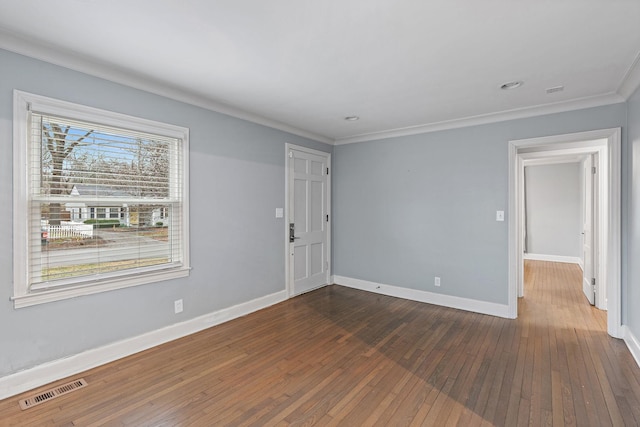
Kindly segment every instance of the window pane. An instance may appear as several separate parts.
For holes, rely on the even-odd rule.
[[[171,211],[171,207],[166,205],[132,205],[123,210],[124,220],[117,219],[97,220],[88,218],[83,221],[59,221],[58,225],[51,220],[55,217],[60,218],[60,213],[72,209],[63,204],[45,203],[35,210],[35,215],[39,215],[41,219],[33,222],[34,226],[31,242],[31,271],[32,283],[43,283],[83,276],[119,272],[125,273],[139,268],[179,263],[180,259],[175,259],[173,249],[179,245],[179,227],[173,225],[169,217],[159,220],[161,210]],[[99,217],[105,208],[96,208]],[[118,211],[112,207],[117,216]]]
[[[37,213],[32,214],[31,265],[30,269],[31,285],[90,275],[92,282],[104,275],[163,265],[176,265],[182,262],[180,222],[172,219],[171,215],[174,205],[179,206],[181,193],[179,140],[33,113],[32,136],[38,143],[37,167],[30,168],[33,194],[38,196],[33,202]]]
[[[147,198],[157,199],[168,198],[171,193],[170,172],[170,159],[176,155],[176,145],[174,140],[122,130],[118,130],[60,118],[40,116],[38,120],[34,120],[32,136],[41,140],[40,167],[32,172],[39,174],[34,180],[40,182],[40,195],[110,198]]]

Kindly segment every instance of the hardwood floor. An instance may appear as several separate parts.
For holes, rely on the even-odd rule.
[[[293,299],[264,310],[75,376],[87,379],[88,387],[21,412],[17,403],[20,396],[0,401],[0,425],[51,426],[125,425],[130,426],[304,425],[385,426],[417,425],[436,426],[506,426],[529,425],[626,426],[640,425],[640,371],[623,342],[606,335],[606,314],[588,305],[580,290],[580,270],[576,265],[534,261],[525,265],[526,295],[520,302],[518,320],[508,320],[363,292],[338,286],[330,286]]]

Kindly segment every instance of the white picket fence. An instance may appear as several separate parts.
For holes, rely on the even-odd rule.
[[[93,225],[87,224],[67,222],[62,221],[60,225],[46,225],[45,230],[48,234],[48,239],[77,238],[84,239],[93,237],[94,230]]]

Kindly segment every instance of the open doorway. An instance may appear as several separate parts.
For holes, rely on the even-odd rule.
[[[509,142],[509,310],[511,317],[517,317],[517,298],[524,295],[525,222],[524,183],[525,165],[543,161],[565,161],[569,159],[580,161],[583,167],[590,161],[598,162],[595,166],[599,172],[597,179],[594,183],[593,190],[597,195],[596,219],[599,225],[596,236],[588,236],[583,240],[597,246],[590,249],[595,258],[590,261],[594,272],[588,271],[589,281],[593,273],[596,280],[596,290],[594,302],[600,308],[607,310],[607,332],[614,337],[621,337],[620,289],[621,285],[620,272],[620,128],[514,141]]]
[[[599,227],[604,206],[600,202],[600,187],[605,184],[599,172],[600,153],[606,151],[606,140],[602,140],[599,146],[591,144],[574,150],[572,155],[548,151],[520,153],[523,160],[523,207],[521,212],[523,233],[523,260],[547,261],[574,264],[578,265],[582,274],[581,288],[587,301],[599,309],[606,310],[606,282],[601,275],[598,243],[602,238]],[[524,290],[519,292],[519,297],[524,296]],[[533,267],[538,264],[530,263]]]

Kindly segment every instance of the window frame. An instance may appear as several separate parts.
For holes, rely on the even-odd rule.
[[[20,308],[70,298],[184,277],[190,274],[189,237],[189,128],[182,127],[46,97],[17,90],[14,90],[13,133],[13,254],[14,283],[12,300],[15,308]],[[91,280],[69,286],[39,290],[31,290],[28,282],[29,256],[28,240],[30,235],[28,215],[29,197],[28,179],[30,154],[29,131],[29,110],[53,115],[174,138],[181,140],[182,167],[181,188],[182,198],[181,251],[182,265],[178,267],[140,271],[127,275]],[[177,169],[174,164],[170,169],[170,174],[175,174]]]

